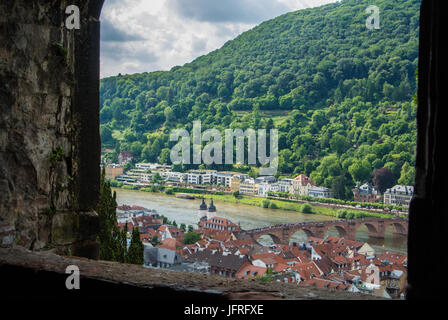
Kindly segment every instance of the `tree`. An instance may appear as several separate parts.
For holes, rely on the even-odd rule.
[[[192,231],[184,234],[184,244],[188,245],[189,244],[193,244],[201,240],[202,239],[200,234]]]
[[[171,163],[170,152],[171,152],[170,149],[166,148],[163,148],[161,152],[159,157],[158,158],[158,163],[163,164],[169,164]]]
[[[365,182],[370,180],[370,176],[371,172],[370,164],[365,160],[361,161],[357,160],[350,166],[349,166],[348,170],[352,177],[355,182]]]
[[[140,238],[140,233],[138,227],[135,227],[132,232],[132,236],[128,252],[127,253],[126,259],[128,263],[142,265],[144,261],[144,246]]]
[[[160,243],[159,239],[157,235],[154,235],[151,240],[151,244],[154,246],[159,245],[157,244],[161,244]]]
[[[335,177],[331,185],[331,192],[334,198],[341,199],[345,199],[346,197],[346,188],[347,183],[346,179],[344,175],[340,175],[342,176]]]
[[[126,241],[123,241],[123,232],[117,227],[116,209],[117,205],[116,200],[116,192],[112,194],[109,182],[106,181],[105,176],[105,169],[103,168],[100,179],[100,187],[99,200],[95,211],[96,211],[99,217],[99,232],[97,238],[99,245],[99,255],[101,260],[120,261],[124,260],[123,253],[126,249]]]
[[[409,186],[414,184],[415,174],[415,168],[412,166],[407,162],[405,162],[403,166],[402,166],[400,178],[399,177],[398,183],[402,185],[407,185]]]
[[[124,165],[123,170],[125,172],[126,172],[135,168],[135,166],[132,162],[128,162]]]
[[[372,182],[375,187],[381,194],[385,192],[386,189],[393,187],[395,182],[395,178],[393,172],[387,167],[386,167],[379,169],[375,170],[373,174],[373,178]]]
[[[343,136],[339,134],[335,134],[330,140],[330,146],[331,150],[335,152],[339,155],[343,154],[349,147],[349,144],[346,138]]]
[[[418,44],[418,0],[393,1],[387,7],[397,18],[389,26],[388,32],[379,34],[374,42],[369,41],[369,33],[359,33],[359,5],[354,3],[338,4],[331,8],[335,18],[331,24],[322,24],[327,9],[321,8],[287,14],[265,23],[232,41],[221,49],[185,65],[166,72],[154,72],[105,78],[101,80],[100,103],[103,146],[109,148],[114,145],[135,155],[142,149],[136,160],[140,162],[169,162],[169,150],[174,144],[168,140],[170,128],[184,128],[191,133],[192,120],[201,120],[204,129],[216,128],[222,132],[225,128],[240,129],[275,128],[279,130],[278,152],[279,156],[279,173],[306,173],[316,184],[331,187],[333,181],[352,165],[352,177],[346,177],[350,184],[352,179],[369,181],[375,168],[389,167],[399,179],[404,162],[414,165],[416,137],[416,104],[411,102],[411,92],[415,91],[416,83],[409,80],[413,71],[417,68]],[[227,171],[233,168],[215,164],[212,169]],[[197,163],[183,166],[184,170],[198,168]],[[368,160],[368,175],[361,160]],[[322,55],[323,43],[330,54]],[[398,148],[400,140],[407,148]],[[340,30],[344,30],[343,42],[341,37]]]
[[[161,183],[163,180],[159,173],[158,172],[154,174],[151,180],[152,183]]]

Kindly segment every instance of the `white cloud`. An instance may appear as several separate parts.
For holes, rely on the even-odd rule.
[[[250,29],[261,22],[287,12],[328,3],[336,0],[160,0],[156,1],[140,0],[107,0],[104,5],[102,15],[101,77],[122,74],[168,70],[177,65],[181,65],[190,62],[199,56],[219,48],[227,41],[233,39],[239,34]]]

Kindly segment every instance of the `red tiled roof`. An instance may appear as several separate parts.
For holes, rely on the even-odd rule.
[[[402,254],[394,252],[390,252],[388,251],[386,252],[385,252],[378,257],[378,259],[382,261],[387,260],[388,260],[389,263],[398,264],[405,264],[407,261],[407,255]]]
[[[289,267],[293,270],[297,270],[299,273],[302,279],[307,280],[305,279],[310,279],[315,276],[319,276],[320,274],[319,270],[313,262],[310,262],[306,263],[299,263]]]
[[[163,240],[161,244],[157,245],[158,248],[162,248],[171,250],[175,250],[179,247],[183,247],[183,244],[174,238],[170,238]]]
[[[266,273],[267,269],[268,268],[255,266],[249,263],[247,263],[236,273],[235,277],[241,279],[246,279],[255,277],[262,276]]]
[[[323,239],[322,238],[312,237],[312,236],[307,239],[307,243],[314,243],[319,244],[323,243]]]

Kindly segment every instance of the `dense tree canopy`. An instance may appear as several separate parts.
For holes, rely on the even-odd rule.
[[[117,150],[128,150],[140,161],[170,163],[169,150],[175,143],[169,141],[169,131],[179,126],[191,132],[193,120],[201,120],[203,129],[214,128],[221,130],[229,128],[275,128],[279,130],[279,171],[287,176],[302,173],[308,174],[316,183],[334,189],[340,197],[350,197],[350,190],[355,184],[371,181],[375,170],[387,167],[392,171],[394,183],[410,183],[413,179],[416,137],[416,104],[411,100],[416,88],[415,76],[418,56],[419,0],[379,0],[374,3],[380,8],[381,25],[379,30],[368,30],[365,25],[366,16],[365,10],[371,3],[366,0],[345,0],[334,4],[289,13],[263,23],[226,44],[221,48],[180,67],[174,67],[171,71],[146,73],[105,78],[101,82],[101,130],[103,145]],[[249,166],[234,168],[224,165],[209,165],[214,169],[251,170]]]

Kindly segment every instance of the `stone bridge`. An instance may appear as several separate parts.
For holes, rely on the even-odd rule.
[[[408,231],[408,220],[397,218],[386,219],[374,218],[363,218],[365,219],[343,220],[338,220],[314,222],[304,222],[293,224],[289,224],[277,225],[242,231],[242,234],[248,235],[255,240],[264,235],[269,235],[275,243],[284,244],[289,244],[291,236],[299,230],[303,230],[308,237],[313,236],[313,237],[324,238],[327,231],[333,227],[338,231],[340,237],[350,240],[355,240],[356,233],[359,228],[364,225],[367,227],[369,236],[375,238],[384,238],[386,229],[390,226],[393,226],[393,233],[398,234],[407,235]]]

